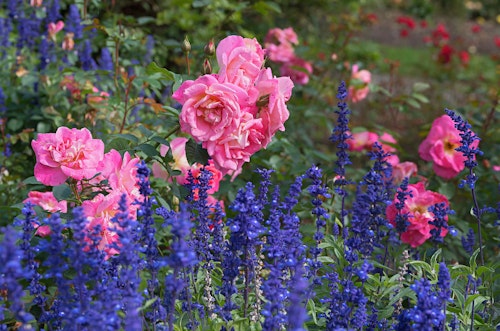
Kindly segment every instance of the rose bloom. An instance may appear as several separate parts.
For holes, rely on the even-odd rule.
[[[250,156],[259,150],[266,140],[265,130],[261,118],[255,118],[249,113],[244,113],[239,126],[234,132],[215,141],[208,141],[203,143],[203,147],[207,149],[209,155],[213,158],[215,165],[224,175],[228,173],[234,177],[240,173],[243,164],[250,161]]]
[[[353,65],[352,68],[351,80],[348,93],[349,97],[352,102],[356,103],[366,98],[370,90],[368,85],[371,81],[371,74],[368,70],[363,70],[359,71],[358,65]]]
[[[136,200],[140,201],[141,197],[137,183],[137,166],[140,161],[139,157],[132,158],[128,152],[124,152],[123,158],[117,150],[112,149],[104,155],[103,161],[101,161],[97,170],[102,178],[107,180],[112,191],[117,191],[125,194],[132,199],[128,202],[130,203]]]
[[[29,202],[35,205],[39,206],[45,211],[49,213],[54,213],[58,212],[67,213],[67,201],[64,200],[60,201],[57,200],[52,192],[48,192],[30,191],[28,194],[28,198],[23,201],[23,203]],[[42,237],[50,235],[51,231],[49,226],[45,225],[40,226],[33,222],[34,227],[37,229],[36,234]]]
[[[458,54],[458,56],[463,66],[467,66],[469,64],[470,60],[470,56],[468,52],[466,51],[460,51]]]
[[[432,237],[430,231],[436,227],[428,223],[434,220],[434,214],[428,211],[428,208],[438,203],[444,202],[449,207],[449,201],[444,195],[431,191],[425,189],[424,183],[420,182],[415,184],[409,184],[408,189],[412,195],[406,198],[402,213],[409,213],[408,220],[409,224],[406,231],[401,234],[401,239],[404,243],[408,243],[414,248],[423,244],[428,239]],[[393,203],[387,207],[386,212],[387,217],[391,224],[395,226],[395,221],[398,211],[395,206],[395,204],[399,200],[395,197]],[[441,237],[444,237],[448,233],[447,229],[441,229]]]
[[[289,76],[293,82],[297,84],[304,85],[309,82],[309,76],[313,73],[313,69],[311,63],[302,59],[294,56],[291,60],[283,64],[280,68],[280,74],[283,76]]]
[[[438,54],[438,62],[442,64],[446,64],[451,62],[452,56],[454,52],[454,49],[450,46],[448,44],[444,44],[446,45],[443,45]]]
[[[456,129],[453,121],[448,115],[443,115],[435,119],[427,137],[419,146],[419,155],[424,160],[433,162],[433,169],[437,175],[445,179],[450,179],[458,175],[465,167],[464,162],[466,158],[462,153],[456,150],[460,145],[461,138],[458,129]],[[479,141],[475,140],[471,147],[478,147]]]
[[[249,98],[247,92],[241,88],[231,83],[220,83],[215,75],[204,75],[193,81],[185,81],[173,95],[173,98],[183,105],[179,119],[182,131],[191,135],[197,142],[214,141],[222,137],[226,137],[239,126],[242,112],[248,107]]]
[[[259,106],[259,112],[258,117],[262,118],[262,122],[265,130],[266,138],[266,142],[261,148],[265,148],[272,138],[276,131],[285,131],[284,123],[289,117],[289,112],[285,103],[290,99],[293,87],[294,86],[292,80],[288,77],[281,77],[277,78],[273,76],[270,68],[268,68],[264,70],[263,69],[256,83],[257,90],[259,91],[259,101],[257,102]]]
[[[87,231],[92,232],[98,225],[100,228],[100,239],[97,248],[106,252],[106,259],[120,252],[116,249],[109,246],[110,244],[115,243],[119,244],[119,235],[114,230],[118,225],[111,220],[119,211],[119,203],[122,193],[117,191],[107,195],[99,194],[92,199],[83,201],[82,206],[84,214],[87,218],[88,222],[86,226]],[[131,211],[129,217],[136,218],[135,211]],[[90,245],[91,239],[87,237],[85,239]]]
[[[52,22],[48,24],[47,28],[49,37],[52,39],[55,39],[56,34],[64,28],[64,23],[63,21],[59,21],[55,23]]]
[[[172,150],[173,162],[169,164],[172,169],[181,171],[180,175],[175,176],[177,183],[184,185],[188,183],[188,175],[190,170],[195,181],[199,177],[201,169],[204,167],[212,173],[212,177],[209,182],[210,188],[207,192],[208,194],[212,194],[218,191],[220,181],[224,175],[215,167],[213,160],[209,160],[207,165],[203,165],[199,163],[196,163],[191,166],[189,164],[186,155],[185,146],[188,140],[187,138],[181,137],[173,139],[170,143],[170,147]],[[158,178],[162,178],[166,180],[170,179],[168,172],[157,162],[155,162],[152,167],[153,175]],[[160,148],[160,154],[163,158],[167,154],[169,147],[163,144]]]
[[[36,179],[45,185],[54,186],[63,184],[68,178],[72,178],[76,180],[88,179],[97,174],[97,169],[104,156],[104,143],[99,139],[93,139],[89,130],[85,128],[81,129],[70,129],[66,127],[59,127],[55,133],[38,134],[37,139],[33,140],[31,144],[36,156],[36,162],[34,170],[34,174]]]
[[[373,146],[374,143],[378,141],[378,136],[377,134],[372,132],[364,131],[365,132],[360,132],[352,133],[352,139],[348,139],[347,142],[350,151],[356,151],[371,150]]]
[[[417,174],[418,170],[417,166],[416,164],[412,162],[407,161],[405,162],[399,162],[395,164],[392,165],[393,170],[392,177],[394,184],[398,184],[402,182],[404,178],[408,177],[409,178]]]
[[[220,41],[216,49],[216,56],[219,67],[219,81],[232,83],[248,91],[254,84],[255,80],[259,74],[264,62],[264,51],[256,39],[243,38],[242,36],[231,35]]]
[[[292,60],[294,57],[294,45],[298,45],[298,38],[292,27],[284,29],[276,28],[269,30],[265,38],[264,46],[267,54],[270,60],[276,62],[285,63]]]

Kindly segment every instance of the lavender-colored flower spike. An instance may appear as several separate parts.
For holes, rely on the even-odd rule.
[[[347,191],[343,188],[349,183],[346,178],[346,172],[345,167],[352,163],[347,152],[349,145],[347,144],[347,140],[352,138],[348,128],[350,111],[348,108],[346,101],[348,96],[348,92],[344,81],[343,80],[338,88],[337,99],[339,100],[338,104],[338,109],[334,112],[338,114],[337,125],[333,130],[332,134],[329,139],[333,142],[337,144],[337,153],[336,151],[337,158],[335,171],[338,177],[334,183],[339,187],[336,187],[335,192],[342,198],[341,219],[342,223],[344,226],[343,237],[347,237],[347,232],[345,228],[345,217],[347,216],[347,212],[345,208],[345,198],[347,195]]]
[[[446,114],[455,122],[455,127],[460,131],[461,141],[460,140],[461,145],[456,150],[462,153],[467,158],[464,162],[465,167],[469,169],[469,173],[467,174],[466,179],[461,180],[459,187],[462,187],[466,185],[470,188],[474,204],[473,208],[473,212],[478,224],[478,232],[480,253],[481,265],[484,265],[484,256],[482,246],[481,217],[484,212],[489,212],[489,208],[479,208],[475,190],[475,184],[477,180],[477,177],[473,170],[477,166],[476,155],[482,155],[482,151],[477,147],[473,146],[474,142],[481,139],[471,130],[471,125],[464,119],[453,111],[448,109],[445,109]]]
[[[67,20],[66,19],[65,31],[69,33],[73,33],[75,39],[79,39],[83,37],[83,27],[81,23],[81,19],[79,10],[77,5],[72,4],[69,8],[69,16]]]
[[[448,109],[445,109],[446,114],[455,122],[455,126],[460,132],[461,140],[460,142],[461,144],[456,150],[462,153],[466,158],[464,162],[465,167],[470,170],[465,180],[461,180],[461,186],[467,185],[469,188],[473,189],[477,180],[477,176],[473,173],[473,169],[478,165],[476,161],[476,155],[482,156],[483,152],[477,147],[472,146],[476,140],[479,141],[480,139],[471,129],[471,125],[464,119],[453,111]]]
[[[23,323],[27,323],[33,319],[32,315],[24,311],[22,299],[24,295],[22,286],[18,281],[25,278],[29,273],[22,265],[21,261],[23,257],[23,251],[16,245],[16,241],[19,237],[19,233],[13,228],[11,226],[1,229],[4,235],[2,243],[0,245],[0,288],[6,290],[7,296],[7,300],[9,304],[9,309],[17,320]],[[0,318],[3,319],[3,313],[4,309],[3,304],[3,295],[0,298]],[[23,330],[27,330],[25,327]]]

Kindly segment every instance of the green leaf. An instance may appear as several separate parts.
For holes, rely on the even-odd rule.
[[[319,261],[323,263],[327,263],[330,264],[335,262],[331,257],[327,256],[319,256],[318,258],[318,262]]]
[[[146,72],[149,76],[150,75],[157,73],[161,74],[161,76],[164,80],[171,81],[176,81],[180,78],[177,77],[179,76],[174,73],[164,68],[160,67],[157,63],[153,62],[146,67]]]
[[[157,136],[152,136],[154,137],[149,138],[153,141],[163,145],[169,146],[169,142],[165,139],[161,137]]]
[[[208,152],[193,140],[189,139],[185,146],[187,161],[188,159],[189,164],[199,163],[204,165],[208,163],[209,157]]]
[[[144,136],[148,137],[148,138],[156,134],[152,131],[148,129],[142,125],[141,124],[138,128]]]
[[[427,83],[417,82],[413,85],[413,91],[417,92],[421,92],[426,90],[431,86]]]
[[[130,149],[130,141],[124,138],[116,138],[112,140],[106,145],[106,148],[108,151],[112,149],[114,149],[120,152],[122,152],[126,151]]]
[[[159,153],[157,149],[153,146],[148,144],[141,144],[137,146],[136,149],[137,150],[141,151],[149,157],[153,157],[159,155]]]
[[[415,108],[420,109],[420,104],[417,100],[410,98],[409,97],[406,101],[406,103]]]
[[[121,138],[125,139],[132,142],[136,144],[139,142],[139,139],[135,136],[131,134],[113,134],[112,137]]]
[[[29,177],[24,180],[23,181],[24,184],[28,185],[32,185],[43,184],[41,183],[33,176],[32,176],[30,177]]]
[[[58,201],[65,200],[71,197],[72,196],[72,192],[69,186],[66,183],[61,185],[53,187],[52,191],[54,195],[54,196]]]
[[[312,318],[315,324],[317,324],[318,323],[316,309],[315,302],[311,299],[309,299],[307,305],[307,310],[309,314]]]

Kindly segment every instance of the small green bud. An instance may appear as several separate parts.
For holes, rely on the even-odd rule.
[[[187,36],[186,35],[181,45],[181,50],[182,48],[183,52],[188,53],[191,51],[191,45],[189,41]]]

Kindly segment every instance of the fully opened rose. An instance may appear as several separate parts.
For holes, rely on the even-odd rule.
[[[239,126],[239,122],[242,110],[248,103],[248,95],[245,90],[231,83],[219,83],[215,75],[204,75],[193,81],[186,81],[173,95],[174,99],[183,104],[182,110],[180,116],[180,122],[181,130],[191,135],[197,142],[208,141],[213,141],[229,134]]]
[[[401,240],[415,248],[421,245],[432,236],[430,231],[436,227],[428,222],[434,221],[434,214],[427,209],[432,206],[438,203],[444,203],[449,208],[449,201],[445,196],[439,193],[428,190],[426,190],[423,182],[408,185],[408,189],[411,193],[411,196],[407,197],[403,208],[401,212],[409,215],[408,220],[409,224],[405,232],[401,234]],[[395,222],[398,211],[394,204],[399,200],[396,197],[393,202],[386,210],[387,219],[395,226]],[[440,237],[444,237],[448,231],[447,229],[441,229]]]
[[[458,129],[456,129],[453,121],[448,115],[444,115],[434,120],[428,135],[419,147],[419,154],[422,159],[433,162],[433,171],[439,176],[445,179],[450,179],[458,175],[464,168],[464,162],[466,159],[461,152],[456,150],[460,145],[461,138]],[[471,147],[478,147],[479,141],[475,140]]]
[[[36,159],[36,164],[34,170],[35,179],[46,185],[55,186],[63,184],[68,178],[72,178],[76,180],[89,179],[96,175],[99,162],[104,158],[104,143],[98,139],[93,139],[89,130],[85,128],[81,129],[70,129],[66,127],[61,127],[54,133],[39,134],[36,140],[32,140],[32,147],[35,153]]]

